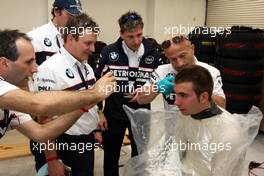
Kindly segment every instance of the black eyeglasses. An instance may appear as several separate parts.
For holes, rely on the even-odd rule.
[[[182,35],[178,36],[176,36],[172,38],[172,42],[175,44],[177,44],[181,42],[185,39],[188,40],[188,38]],[[171,44],[171,40],[167,40],[163,41],[161,45],[163,49],[165,49],[169,48]]]
[[[124,16],[121,20],[122,25],[123,24],[127,23],[129,19],[133,20],[134,21],[141,19],[139,18],[141,17],[135,14],[131,14],[129,15]]]

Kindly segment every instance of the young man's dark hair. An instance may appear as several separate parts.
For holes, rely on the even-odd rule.
[[[74,37],[77,42],[79,38],[79,37],[84,35],[85,34],[92,33],[99,34],[99,27],[95,21],[90,17],[86,14],[84,13],[79,15],[74,18],[69,19],[64,29],[65,30],[60,32],[64,35],[63,36],[64,42],[66,42],[67,36],[70,34]]]
[[[197,96],[198,97],[204,92],[208,92],[209,96],[209,101],[211,101],[211,99],[213,88],[213,80],[211,75],[209,71],[206,69],[200,66],[196,65],[192,65],[185,68],[177,74],[177,75],[175,79],[175,84],[177,84],[187,82],[191,82],[193,85],[193,89]]]
[[[63,10],[63,8],[53,7],[51,10],[52,20],[55,16],[55,11],[59,11]]]
[[[134,29],[139,26],[142,28],[144,27],[144,24],[142,18],[139,14],[135,12],[130,12],[130,11],[126,13],[120,17],[118,21],[120,28],[120,32],[123,33],[126,31],[130,31]]]
[[[20,38],[22,38],[30,42],[32,40],[28,37],[27,37],[25,33],[20,32],[17,30],[0,30],[0,57],[4,57],[12,61],[16,61],[18,59],[19,55],[18,50],[16,44],[16,40]]]

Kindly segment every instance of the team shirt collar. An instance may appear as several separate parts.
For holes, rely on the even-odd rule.
[[[122,47],[126,55],[127,54],[128,56],[132,56],[134,55],[138,57],[138,58],[143,56],[144,52],[144,46],[142,42],[138,50],[136,51],[131,50],[123,40],[122,42]]]
[[[74,67],[75,65],[82,66],[87,63],[87,61],[83,61],[82,63],[75,58],[63,47],[60,49],[60,53],[64,56],[64,58],[68,63],[71,67]]]
[[[51,32],[57,35],[56,36],[58,35],[61,36],[60,32],[59,31],[52,21],[50,20],[48,24],[49,25],[51,30],[53,30]]]

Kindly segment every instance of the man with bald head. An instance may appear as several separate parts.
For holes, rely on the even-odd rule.
[[[170,64],[162,65],[157,68],[152,74],[151,78],[147,84],[145,84],[143,88],[137,91],[136,91],[135,95],[131,101],[136,101],[140,104],[145,104],[150,102],[155,99],[155,98],[159,93],[163,93],[164,102],[164,106],[165,110],[174,110],[178,108],[174,105],[175,99],[175,94],[173,91],[173,85],[174,87],[173,81],[175,76],[182,70],[187,66],[192,65],[199,65],[207,69],[210,73],[213,78],[214,83],[213,92],[212,98],[215,103],[224,108],[226,104],[225,97],[222,87],[222,82],[219,70],[212,66],[202,62],[198,61],[194,54],[194,47],[188,39],[188,38],[182,35],[171,36],[168,40],[165,40],[162,44],[162,48],[163,46],[165,52],[165,56],[170,60]]]

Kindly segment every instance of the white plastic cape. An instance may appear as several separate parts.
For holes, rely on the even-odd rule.
[[[123,175],[126,176],[241,176],[245,154],[248,147],[253,141],[257,134],[262,116],[261,112],[258,108],[253,107],[248,114],[243,115],[231,114],[224,110],[222,114],[206,119],[200,120],[196,120],[188,116],[182,116],[179,112],[165,111],[152,111],[145,109],[134,110],[124,105],[125,111],[130,119],[133,135],[138,149],[139,155],[130,159],[125,165]]]

